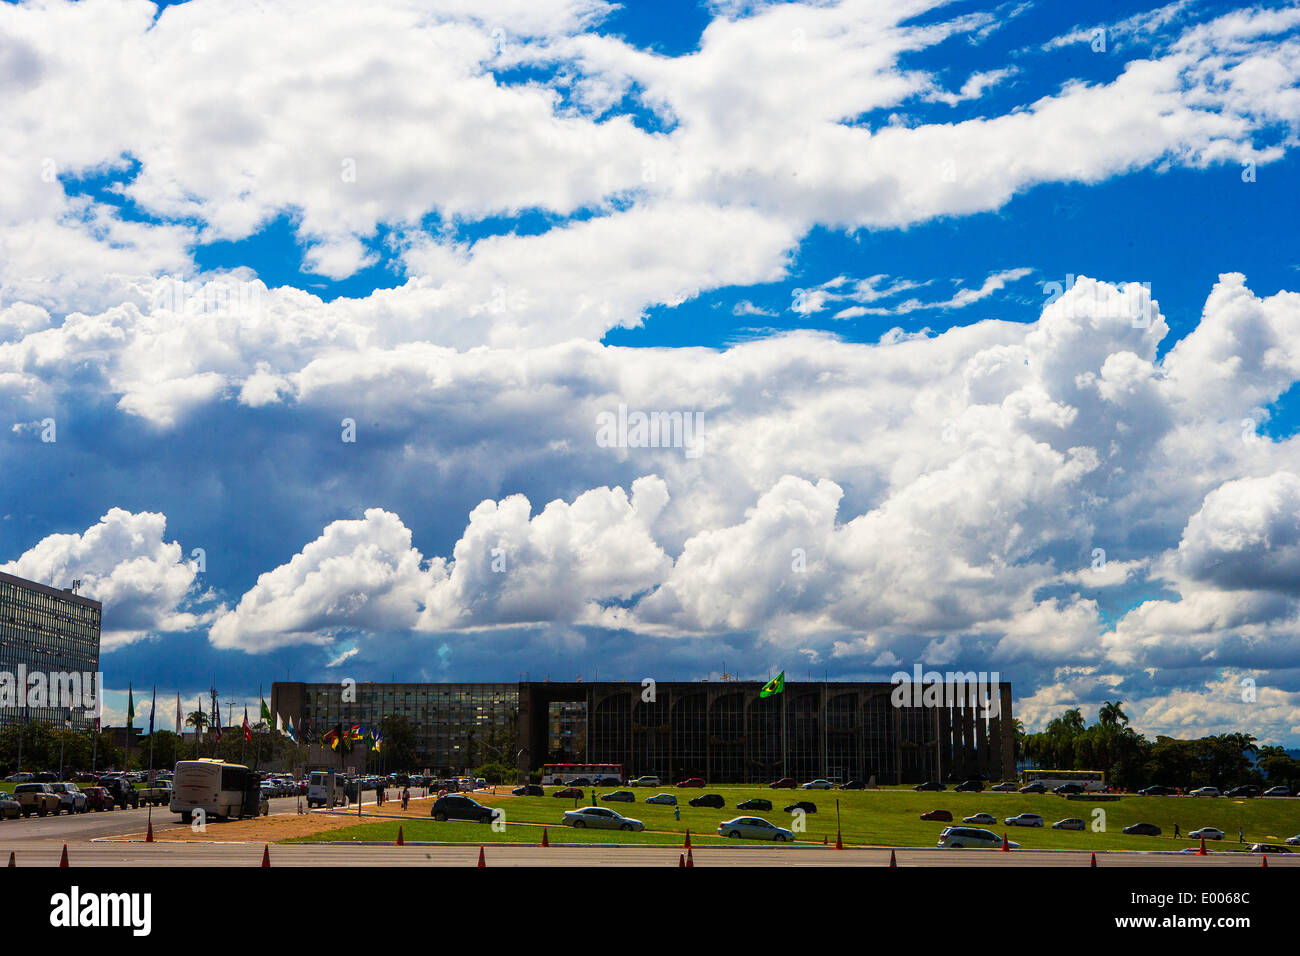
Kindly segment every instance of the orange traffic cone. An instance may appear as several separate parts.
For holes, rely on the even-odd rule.
[[[1205,841],[1205,837],[1203,835],[1200,841],[1200,847],[1197,855],[1206,857],[1207,853]]]
[[[477,867],[485,867],[486,865],[484,848],[481,844],[480,851],[477,863]]]
[[[60,868],[65,868],[69,867],[69,864],[67,848],[66,842],[63,846],[60,862],[58,864]]]
[[[261,864],[261,868],[270,868],[269,849],[269,845],[264,844],[264,852]]]
[[[395,845],[400,846],[404,846],[404,841],[403,828],[400,824],[399,829],[396,840]]]
[[[154,835],[151,820],[148,823],[148,824],[145,842],[154,842]]]
[[[692,853],[690,849],[688,849],[686,855],[686,867],[691,868],[694,866]]]
[[[679,855],[679,868],[683,868],[686,866],[685,853]]]
[[[1091,859],[1090,866],[1095,868],[1097,865],[1097,861],[1095,851],[1091,855]]]
[[[895,851],[891,849],[891,852],[889,866],[892,868],[897,867]]]
[[[541,844],[542,847],[549,847],[548,831],[546,827],[544,827],[542,839]]]
[[[15,854],[13,851],[11,851],[8,863],[8,868],[16,868]]]
[[[692,846],[690,838],[690,832],[687,827],[684,844],[684,848],[688,849]]]
[[[1267,869],[1268,865],[1267,857],[1265,854],[1262,858],[1262,867]]]
[[[1010,852],[1010,847],[1005,832],[1004,832],[1002,844],[1001,849],[1002,852]]]
[[[837,838],[835,846],[836,850],[843,850],[844,848],[841,832],[837,829]]]

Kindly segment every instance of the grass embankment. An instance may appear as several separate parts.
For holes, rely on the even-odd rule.
[[[638,803],[601,803],[624,815],[644,821],[648,833],[570,829],[560,823],[564,811],[573,807],[575,801],[554,799],[549,788],[545,797],[474,795],[480,802],[501,807],[507,816],[504,833],[476,823],[403,822],[405,840],[436,842],[541,842],[541,827],[515,824],[545,824],[550,842],[680,843],[689,826],[693,842],[730,842],[715,835],[719,823],[741,815],[759,816],[790,829],[793,817],[781,808],[800,799],[816,803],[819,813],[806,815],[806,831],[795,833],[798,843],[835,842],[837,798],[840,805],[840,826],[845,843],[892,846],[935,846],[945,823],[919,820],[920,814],[933,809],[949,809],[956,824],[979,811],[993,814],[999,822],[988,827],[1029,849],[1134,850],[1179,850],[1199,843],[1184,836],[1189,830],[1212,825],[1228,834],[1227,840],[1207,843],[1209,850],[1238,850],[1237,828],[1245,830],[1246,842],[1279,843],[1300,831],[1300,798],[1254,799],[1125,796],[1116,801],[1067,800],[1051,794],[985,793],[916,793],[898,788],[869,791],[789,791],[750,786],[720,786],[701,789],[638,791]],[[398,821],[381,821],[297,839],[391,842],[396,839]],[[1001,821],[1021,813],[1038,813],[1045,819],[1044,829],[1007,827]],[[727,805],[721,809],[687,807],[686,800],[705,792],[722,794]],[[1160,838],[1124,835],[1121,828],[1136,822],[1152,822],[1164,830]],[[655,792],[675,792],[680,803],[680,820],[674,818],[673,808],[643,802]],[[1084,832],[1050,830],[1051,823],[1067,817],[1082,818],[1089,827]],[[774,811],[737,811],[736,804],[755,797],[771,800]],[[1105,832],[1092,831],[1094,808],[1104,810]],[[1180,825],[1184,839],[1172,838],[1175,821]]]

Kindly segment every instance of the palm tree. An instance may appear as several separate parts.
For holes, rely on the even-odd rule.
[[[1100,724],[1106,727],[1115,727],[1128,724],[1129,720],[1123,710],[1121,700],[1112,701],[1104,701],[1099,711],[1098,718]]]
[[[209,720],[206,714],[200,710],[196,710],[188,715],[185,720],[185,725],[191,727],[196,731],[195,752],[198,753],[199,744],[198,739],[205,731],[209,724]]]

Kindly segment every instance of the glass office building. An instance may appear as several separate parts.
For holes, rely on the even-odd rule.
[[[70,723],[73,729],[84,730],[92,728],[94,719],[92,704],[98,691],[97,678],[102,612],[102,604],[70,592],[0,572],[0,682],[0,727],[27,720],[31,722]]]
[[[669,781],[695,776],[718,782],[767,782],[784,776],[884,784],[969,778],[1014,779],[1014,730],[1009,682],[994,684],[983,701],[966,691],[950,693],[937,705],[894,706],[894,684],[883,682],[787,682],[783,694],[762,698],[760,682],[720,682],[659,682],[650,695],[639,682],[533,682],[485,684],[357,684],[350,695],[341,684],[276,683],[272,689],[273,710],[306,731],[299,739],[314,743],[336,723],[375,725],[386,715],[405,715],[415,728],[421,765],[437,772],[460,773],[487,762],[514,764],[522,777],[548,763],[618,763],[626,776],[655,775]],[[313,763],[329,763],[329,752],[313,754]]]

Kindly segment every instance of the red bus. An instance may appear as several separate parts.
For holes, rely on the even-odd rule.
[[[606,785],[621,784],[623,780],[623,768],[621,764],[607,763],[576,764],[572,763],[549,763],[542,766],[542,783],[550,785],[566,785],[577,779],[585,779],[592,785]]]

